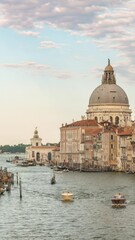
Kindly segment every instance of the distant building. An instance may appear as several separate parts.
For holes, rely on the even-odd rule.
[[[42,143],[42,139],[39,137],[37,127],[34,132],[34,134],[32,138],[30,139],[31,143],[31,145],[27,147],[26,148],[26,156],[27,160],[35,162],[37,164],[44,164],[52,161],[53,159],[52,160],[53,155],[53,151],[56,149],[56,145],[43,145]]]

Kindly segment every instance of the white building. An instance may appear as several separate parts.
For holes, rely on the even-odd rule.
[[[44,163],[52,161],[53,154],[53,150],[57,149],[55,145],[52,146],[48,145],[43,145],[42,143],[42,139],[39,137],[37,127],[34,132],[34,134],[32,138],[30,139],[31,143],[31,145],[27,147],[26,148],[26,157],[28,161],[33,161],[37,164],[46,164]]]

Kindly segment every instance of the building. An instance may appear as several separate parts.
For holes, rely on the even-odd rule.
[[[119,168],[117,156],[117,127],[113,125],[113,124],[106,121],[107,122],[100,123],[103,125],[102,138],[102,157],[101,155],[102,163],[102,168],[105,169],[118,170]]]
[[[108,64],[105,69],[103,74],[102,79],[101,85],[96,88],[92,93],[89,99],[89,103],[88,108],[86,112],[87,118],[68,124],[63,125],[60,129],[60,164],[65,165],[72,169],[88,170],[95,169],[105,170],[122,171],[130,171],[135,170],[135,131],[132,125],[131,116],[131,111],[129,107],[129,103],[128,98],[125,92],[121,87],[116,84],[116,80],[113,68],[110,64],[110,60],[108,60]]]
[[[121,170],[127,172],[125,171],[129,171],[133,168],[132,147],[132,143],[133,127],[128,127],[118,128],[117,140],[118,144],[118,149],[117,147],[118,154],[117,154],[120,164],[120,168]]]
[[[26,157],[28,161],[32,161],[36,163],[36,164],[40,164],[51,163],[49,162],[53,161],[53,152],[56,148],[56,145],[43,145],[42,143],[42,139],[39,137],[37,128],[35,128],[34,134],[32,138],[30,139],[31,143],[30,146],[26,147]]]
[[[66,166],[70,168],[80,169],[85,168],[85,169],[93,164],[93,156],[94,152],[93,147],[94,136],[100,132],[102,128],[103,127],[99,126],[96,120],[91,120],[83,119],[78,121],[68,124],[63,125],[60,129],[60,164]]]
[[[129,103],[128,98],[125,92],[121,87],[116,84],[116,79],[114,73],[113,67],[110,64],[110,60],[108,60],[108,64],[105,69],[102,78],[101,86],[100,84],[93,92],[90,97],[89,102],[88,108],[86,112],[88,120],[89,119],[96,119],[98,122],[107,121],[111,122],[116,125],[121,126],[131,125],[131,111],[129,108]]]

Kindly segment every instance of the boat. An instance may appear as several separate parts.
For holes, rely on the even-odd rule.
[[[0,188],[0,195],[5,194],[3,193],[7,190],[5,188],[1,187]]]
[[[12,160],[8,159],[5,161],[11,163],[11,161]]]
[[[65,169],[67,168],[63,169],[63,172],[69,172],[69,169]]]
[[[51,180],[51,184],[55,184],[56,183],[55,174],[54,174]]]
[[[126,199],[124,195],[120,193],[119,193],[115,195],[114,195],[112,199],[111,198],[112,203],[112,207],[118,208],[125,207],[126,207],[126,203],[127,205],[126,200]]]
[[[19,166],[24,167],[28,167],[29,165],[28,161],[22,161],[21,165]]]
[[[74,200],[73,193],[67,192],[65,192],[61,194],[62,198],[62,201],[73,201]]]
[[[4,184],[5,190],[9,192],[11,191],[11,183],[9,182],[6,184]]]

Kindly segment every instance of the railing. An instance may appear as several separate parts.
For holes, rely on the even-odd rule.
[[[121,156],[121,160],[125,161],[126,159],[127,161],[127,156]]]
[[[121,143],[120,146],[122,148],[126,148],[126,144],[125,143]]]

